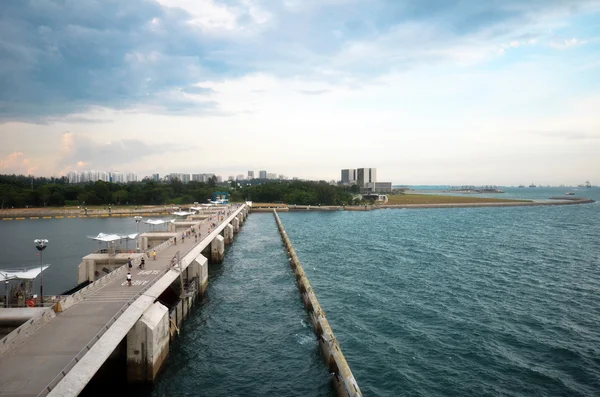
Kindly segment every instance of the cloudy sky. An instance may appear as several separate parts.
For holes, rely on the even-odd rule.
[[[1,0],[0,9],[0,173],[59,175],[75,169],[133,170],[143,176],[156,172],[213,172],[225,176],[261,170],[303,178],[339,179],[340,168],[377,167],[379,179],[401,184],[577,184],[588,180],[600,185],[600,1],[550,0],[151,0]]]

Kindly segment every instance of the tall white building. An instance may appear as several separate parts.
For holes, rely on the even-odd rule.
[[[115,183],[125,183],[126,181],[126,177],[124,173],[122,172],[114,171],[110,171],[109,174],[109,178],[110,182]]]
[[[357,184],[362,188],[366,188],[370,187],[374,188],[374,184],[377,182],[376,173],[376,168],[357,168]],[[373,184],[369,185],[366,184]]]
[[[138,177],[136,173],[132,172],[128,172],[126,175],[126,181],[127,183],[136,182],[138,181]]]
[[[275,173],[267,173],[267,179],[277,179],[277,174]]]
[[[67,175],[68,183],[71,184],[75,184],[80,183],[80,173],[77,171],[69,171]]]

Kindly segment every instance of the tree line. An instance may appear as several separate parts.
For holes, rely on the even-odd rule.
[[[238,201],[250,200],[255,202],[280,203],[303,205],[340,205],[352,203],[354,189],[331,185],[323,181],[275,181],[267,182],[245,181],[243,185],[236,182],[218,184],[215,177],[206,183],[193,181],[185,184],[177,180],[166,182],[156,182],[146,178],[140,182],[122,184],[99,181],[82,184],[69,184],[66,178],[42,178],[20,175],[0,175],[0,208],[51,207],[107,205],[157,205],[203,203],[212,198],[214,192],[229,192],[231,201]]]

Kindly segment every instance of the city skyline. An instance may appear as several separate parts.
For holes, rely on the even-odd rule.
[[[397,184],[492,185],[600,183],[600,94],[600,38],[596,29],[600,18],[600,3],[587,1],[417,2],[399,0],[245,1],[130,0],[126,2],[64,1],[16,2],[0,6],[0,25],[9,46],[1,46],[7,55],[0,62],[0,173],[58,176],[86,169],[127,169],[141,176],[209,170],[226,178],[264,169],[303,179],[322,180],[339,179],[339,169],[346,164],[378,168],[378,178]]]

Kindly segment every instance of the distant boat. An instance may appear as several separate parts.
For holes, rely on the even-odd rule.
[[[566,192],[565,195],[575,195],[575,193],[573,192]]]
[[[585,187],[587,188],[591,188],[592,186],[590,182],[588,181],[585,182]]]
[[[534,188],[537,186],[533,183],[529,185],[530,188]]]
[[[495,186],[482,186],[484,187],[477,188],[475,191],[479,193],[504,193],[505,191]]]
[[[517,186],[520,188],[524,188],[526,186],[522,185]]]

